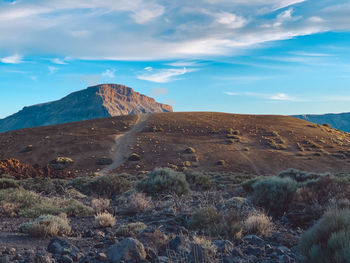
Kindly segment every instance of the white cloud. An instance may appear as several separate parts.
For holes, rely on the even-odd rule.
[[[114,69],[105,69],[107,70],[103,72],[102,75],[103,77],[112,78],[110,79],[115,78],[115,75],[116,69],[112,68]]]
[[[261,99],[265,99],[277,101],[300,101],[295,98],[287,94],[283,93],[279,93],[269,94],[253,92],[240,92],[242,93],[232,92],[227,91],[223,93],[230,96],[240,96],[253,97]]]
[[[103,0],[39,0],[35,1],[19,1],[15,4],[0,2],[0,53],[14,52],[13,47],[28,55],[35,54],[51,54],[58,57],[68,56],[81,59],[142,60],[195,60],[217,55],[236,55],[241,49],[250,48],[267,42],[282,40],[327,31],[350,30],[349,5],[340,5],[334,2],[320,3],[318,9],[303,8],[303,0],[234,0],[202,0],[199,6],[197,0],[162,1],[158,0],[121,0],[117,1]],[[275,11],[285,7],[277,16]]]
[[[58,70],[58,68],[53,66],[50,66],[48,67],[49,73],[47,74],[51,75],[57,72]]]
[[[150,95],[152,97],[156,97],[162,95],[166,95],[168,93],[168,89],[166,88],[155,88],[151,90]]]
[[[5,57],[0,59],[0,62],[6,64],[17,64],[22,63],[22,61],[23,57],[20,55],[18,54],[16,54],[11,56]]]
[[[159,83],[166,83],[175,80],[177,76],[180,76],[190,72],[196,71],[196,69],[190,69],[184,68],[182,69],[162,69],[151,73],[149,72],[137,76],[138,79]]]
[[[65,60],[63,59],[57,58],[53,58],[55,59],[51,59],[51,62],[55,64],[63,65],[67,64]]]
[[[211,14],[216,18],[215,21],[216,23],[227,26],[227,27],[232,29],[239,28],[243,27],[246,23],[247,22],[244,18],[233,13],[225,12],[221,12],[219,13]]]

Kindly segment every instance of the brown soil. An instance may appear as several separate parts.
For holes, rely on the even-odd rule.
[[[350,134],[323,126],[316,125],[292,117],[280,116],[242,115],[206,112],[185,113],[167,113],[151,114],[147,122],[142,121],[140,126],[133,128],[138,119],[137,115],[116,117],[59,125],[26,129],[0,134],[0,159],[16,158],[25,163],[36,164],[45,167],[50,161],[58,156],[71,157],[76,162],[69,168],[72,173],[82,175],[101,171],[104,167],[96,164],[96,160],[102,156],[108,156],[116,162],[104,171],[112,169],[116,172],[128,172],[133,173],[160,167],[176,165],[181,169],[185,161],[190,161],[190,168],[205,171],[218,171],[245,172],[257,174],[273,174],[287,168],[294,168],[319,172],[350,172]],[[141,161],[130,161],[126,159],[130,153],[138,153],[141,157]],[[238,132],[238,140],[227,138],[230,129]],[[183,153],[187,147],[193,147],[197,152],[190,154]],[[217,165],[219,160],[224,160],[226,165]],[[33,148],[29,151],[24,151],[29,144]]]

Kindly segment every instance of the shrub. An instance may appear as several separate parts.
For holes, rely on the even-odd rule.
[[[122,213],[131,214],[143,213],[144,212],[152,207],[152,201],[150,197],[145,196],[145,194],[141,193],[134,192],[130,194],[122,197],[118,200],[119,206]]]
[[[202,208],[196,211],[191,217],[189,223],[192,228],[199,229],[207,228],[214,225],[219,222],[220,217],[217,211],[214,207],[205,207],[207,208]]]
[[[180,195],[187,194],[189,191],[189,185],[184,174],[180,172],[177,172],[168,168],[157,168],[151,172],[147,176],[147,178],[139,182],[136,186],[137,189],[148,194],[170,194],[174,193]]]
[[[81,192],[85,194],[95,194],[101,196],[113,197],[113,195],[120,194],[124,192],[132,187],[132,183],[128,180],[122,175],[111,174],[109,175],[105,175],[97,177],[85,179],[81,178],[73,180],[72,185]]]
[[[324,176],[330,176],[327,174],[323,174],[311,173],[304,171],[296,170],[298,169],[289,168],[289,169],[281,171],[278,176],[282,178],[284,178],[288,177],[298,182],[305,182],[309,180],[314,180]]]
[[[61,179],[41,178],[29,178],[31,179],[26,179],[22,181],[22,184],[25,189],[28,190],[34,191],[40,193],[51,194],[55,193],[59,194],[63,194],[68,183],[68,180]]]
[[[98,213],[104,212],[109,210],[110,205],[110,200],[108,199],[98,198],[100,199],[92,199],[91,202],[91,206],[97,214]]]
[[[109,165],[113,163],[113,160],[112,159],[105,156],[102,157],[96,160],[96,164],[99,165]]]
[[[211,230],[211,234],[215,235],[219,235],[220,237],[225,236],[230,239],[241,239],[242,235],[242,223],[243,215],[241,211],[233,210],[234,211],[229,211],[229,212],[222,215],[220,215],[220,219]]]
[[[272,226],[271,218],[267,216],[263,213],[258,213],[260,214],[255,214],[248,216],[248,217],[244,222],[244,228],[246,232],[250,234],[265,235],[271,233],[273,225]]]
[[[70,166],[70,165],[75,162],[70,158],[68,157],[57,157],[57,158],[51,161],[50,162],[49,164],[52,169],[55,170],[62,170]]]
[[[115,225],[116,224],[116,220],[114,216],[111,214],[107,212],[103,212],[101,213],[97,213],[95,216],[95,224],[99,227],[103,227],[103,228],[107,227],[111,227]]]
[[[259,206],[263,207],[274,215],[280,215],[287,210],[288,205],[292,200],[294,196],[297,189],[297,184],[293,179],[287,178],[273,177],[261,180],[253,184],[253,201]]]
[[[67,235],[71,232],[71,228],[69,225],[68,219],[66,217],[62,217],[51,215],[44,215],[39,217],[32,222],[25,223],[19,226],[21,232],[29,234],[30,236],[39,237],[44,237],[57,236],[55,235],[62,236]]]
[[[116,235],[119,236],[123,236],[125,237],[130,236],[134,236],[138,234],[142,231],[147,228],[147,224],[146,226],[143,222],[136,222],[134,223],[124,224],[118,227],[116,231]]]
[[[299,246],[302,257],[302,262],[306,263],[317,262],[349,262],[350,254],[350,210],[346,209],[347,210],[333,210],[328,212],[312,227],[303,235],[300,241]]]
[[[133,153],[129,156],[128,160],[131,161],[137,161],[141,160],[141,156],[139,154]]]
[[[76,200],[72,199],[68,199],[50,198],[44,197],[34,192],[25,190],[22,188],[9,188],[11,189],[0,190],[0,203],[3,207],[4,203],[8,206],[12,205],[16,210],[12,212],[22,217],[29,217],[33,218],[41,215],[48,214],[52,214],[56,215],[63,212],[68,214],[71,216],[87,216],[92,214],[93,210],[80,202]]]
[[[247,204],[247,199],[243,197],[233,197],[229,199],[224,203],[225,208],[229,209],[233,208],[234,209],[240,209],[245,205]]]
[[[191,154],[196,152],[196,151],[193,147],[189,147],[185,149],[184,152],[188,154]]]
[[[226,161],[224,160],[221,160],[217,161],[216,165],[223,166],[227,165],[226,164]]]
[[[257,182],[266,178],[268,177],[263,177],[261,176],[259,177],[252,178],[247,180],[242,183],[241,184],[241,185],[246,192],[253,192],[253,185]]]
[[[215,182],[211,180],[210,181],[210,177],[201,173],[196,173],[186,172],[186,179],[189,183],[192,189],[197,190],[210,190],[214,188],[215,188]]]
[[[20,186],[18,182],[17,181],[13,179],[1,178],[0,181],[0,189],[17,188]]]

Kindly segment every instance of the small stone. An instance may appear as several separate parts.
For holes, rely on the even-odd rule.
[[[104,253],[99,253],[98,255],[98,259],[104,261],[108,260],[108,258],[106,254]]]
[[[6,248],[5,253],[6,254],[10,255],[14,255],[16,251],[16,249],[14,248]]]
[[[74,261],[72,258],[67,255],[63,255],[58,261],[60,263],[73,263]]]

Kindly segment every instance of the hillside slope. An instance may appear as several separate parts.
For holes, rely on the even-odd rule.
[[[132,131],[139,118],[135,115],[114,117],[60,125],[24,129],[0,134],[0,159],[15,158],[27,163],[44,165],[58,156],[64,156],[72,158],[75,162],[69,169],[73,173],[79,175],[90,174],[107,167],[96,164],[96,160],[102,156],[108,156],[113,159],[119,149],[115,144],[117,138],[128,138],[128,143],[122,147],[128,149],[118,155],[124,155],[125,162],[115,168],[114,172],[139,172],[155,168],[168,166],[180,169],[186,168],[205,171],[242,172],[258,174],[271,174],[287,168],[296,168],[310,171],[325,172],[350,172],[350,134],[323,126],[313,124],[296,118],[283,116],[264,116],[201,112],[194,113],[163,113],[151,114],[142,125],[142,130],[132,134],[134,140],[125,135]],[[137,153],[141,159],[137,161],[126,160],[131,153]],[[194,154],[184,152],[189,146],[195,150]]]
[[[0,120],[0,132],[2,132],[24,128],[60,124],[78,121],[115,116],[153,112],[168,112],[172,111],[172,107],[168,105],[157,103],[154,99],[141,94],[134,91],[130,88],[125,86],[114,84],[104,84],[90,87],[86,89],[72,93],[60,100],[28,107],[24,107],[21,111],[6,118]]]
[[[347,132],[350,132],[350,113],[341,113],[339,114],[334,114],[314,115],[295,115],[294,117],[309,121],[315,123],[319,124],[323,124],[326,123],[330,125],[334,128]]]

